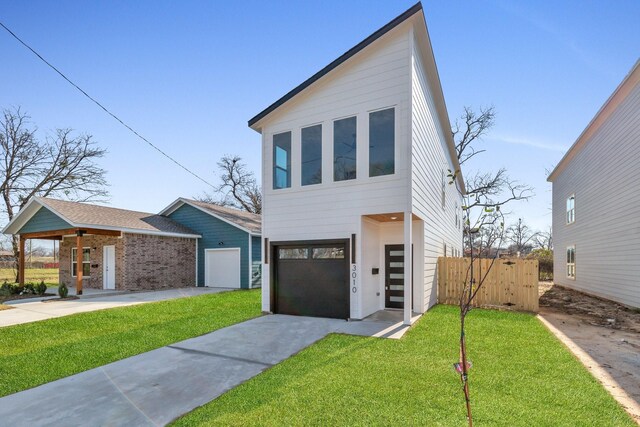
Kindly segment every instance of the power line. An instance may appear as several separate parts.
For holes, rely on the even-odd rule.
[[[139,138],[172,162],[199,180],[213,188],[217,188],[215,186],[176,160],[157,146],[144,137],[109,110],[102,104],[90,95],[71,80],[57,68],[48,61],[0,21],[0,26],[4,29],[20,43],[38,57],[42,61],[86,97]]]

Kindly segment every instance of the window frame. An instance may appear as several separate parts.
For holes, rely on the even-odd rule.
[[[334,183],[341,182],[346,182],[353,181],[358,179],[358,159],[357,155],[358,149],[358,113],[344,117],[335,119],[332,122],[333,125],[332,130],[332,159],[331,159],[333,168],[332,173]],[[347,120],[354,120],[355,124],[354,128],[355,132],[354,149],[353,154],[354,158],[353,162],[354,168],[353,173],[353,177],[349,178],[344,177],[340,179],[337,178],[336,171],[336,124]]]
[[[576,276],[576,265],[575,261],[576,257],[576,248],[575,244],[567,246],[566,251],[566,276],[568,279],[575,280]],[[569,254],[571,250],[572,254],[571,260]]]
[[[575,223],[575,193],[570,195],[570,196],[566,198],[566,203],[565,217],[566,225],[569,225]],[[571,201],[571,208],[569,208],[569,201]]]
[[[396,142],[397,138],[396,113],[396,106],[390,106],[374,110],[368,111],[368,177],[373,178],[385,176],[391,176],[396,174]],[[372,142],[371,140],[372,136],[372,116],[381,113],[391,111],[393,116],[391,123],[392,123],[392,138],[391,145],[392,157],[391,172],[385,173],[372,174],[371,150]]]
[[[324,128],[323,123],[317,123],[315,124],[307,125],[300,128],[300,185],[303,186],[319,185],[323,183],[323,146]],[[304,157],[305,149],[304,130],[319,127],[320,131],[319,150],[320,157],[319,160],[320,163],[318,172],[319,174],[319,182],[309,182],[305,183],[304,178],[305,166]]]
[[[91,247],[83,247],[83,263],[82,261],[83,267],[83,278],[90,278],[91,264],[90,265],[91,251]],[[71,247],[71,258],[70,271],[71,277],[77,277],[77,274],[72,274],[74,273],[73,268],[74,264],[77,264],[77,256],[74,256],[74,250],[77,254],[77,247]],[[87,264],[90,266],[88,268],[89,274],[84,274],[84,265]],[[85,249],[88,253],[88,260],[84,261],[84,255]],[[77,268],[76,271],[77,273]]]
[[[291,168],[292,164],[291,159],[293,140],[293,132],[289,130],[271,134],[272,135],[272,190],[279,190],[291,188],[292,184],[292,170]],[[286,169],[277,165],[277,148],[283,149],[287,152]],[[281,146],[276,144],[276,137],[287,134],[289,135],[288,150]],[[286,174],[286,184],[282,187],[277,186],[277,171],[283,170]]]

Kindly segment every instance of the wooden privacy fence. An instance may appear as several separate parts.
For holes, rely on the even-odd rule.
[[[474,300],[473,306],[480,307],[507,308],[522,311],[537,312],[539,307],[538,302],[538,261],[521,259],[496,259],[491,269],[487,275],[492,259],[475,259],[474,264],[474,273],[475,283],[479,285],[481,277],[487,276]],[[470,258],[439,257],[438,262],[438,303],[458,305],[470,264]]]

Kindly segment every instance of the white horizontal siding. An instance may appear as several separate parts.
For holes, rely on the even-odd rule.
[[[462,233],[461,226],[456,226],[456,207],[461,208],[461,198],[455,186],[448,184],[449,180],[446,176],[454,167],[447,148],[444,132],[450,132],[450,129],[442,129],[439,123],[432,93],[419,45],[416,41],[413,45],[412,90],[412,202],[413,210],[424,222],[424,310],[436,304],[437,276],[436,272],[437,258],[444,255],[450,256],[452,247],[462,252]],[[444,170],[445,176],[445,206],[442,205],[442,174]],[[447,254],[443,254],[445,243],[447,248]]]
[[[640,193],[637,188],[640,181],[640,84],[636,86],[555,179],[553,188],[554,282],[574,288],[640,308],[640,218]],[[566,278],[566,246],[576,245],[576,280]],[[566,198],[575,193],[575,223],[566,225]]]
[[[409,182],[407,177],[410,112],[410,62],[409,39],[410,23],[396,28],[332,72],[326,77],[267,117],[263,125],[263,187],[265,203],[263,209],[263,235],[273,241],[331,238],[346,238],[359,231],[361,216],[367,214],[405,211],[408,206]],[[368,116],[370,111],[389,107],[395,107],[396,131],[395,175],[369,178],[368,151]],[[333,120],[352,116],[357,116],[357,179],[339,182],[333,182]],[[300,128],[319,123],[323,124],[322,133],[322,184],[301,187],[300,144]],[[272,190],[272,135],[285,131],[292,131],[292,154],[291,189]]]

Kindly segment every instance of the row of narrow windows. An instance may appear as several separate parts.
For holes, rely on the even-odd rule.
[[[369,177],[395,174],[395,108],[389,108],[369,113],[369,139],[368,143],[369,157]],[[333,121],[333,181],[341,181],[356,179],[358,175],[357,166],[357,116],[337,120]],[[318,184],[322,183],[322,140],[323,124],[301,128],[300,138],[301,144],[301,186]],[[291,188],[291,154],[292,132],[289,131],[273,135],[273,189]]]

